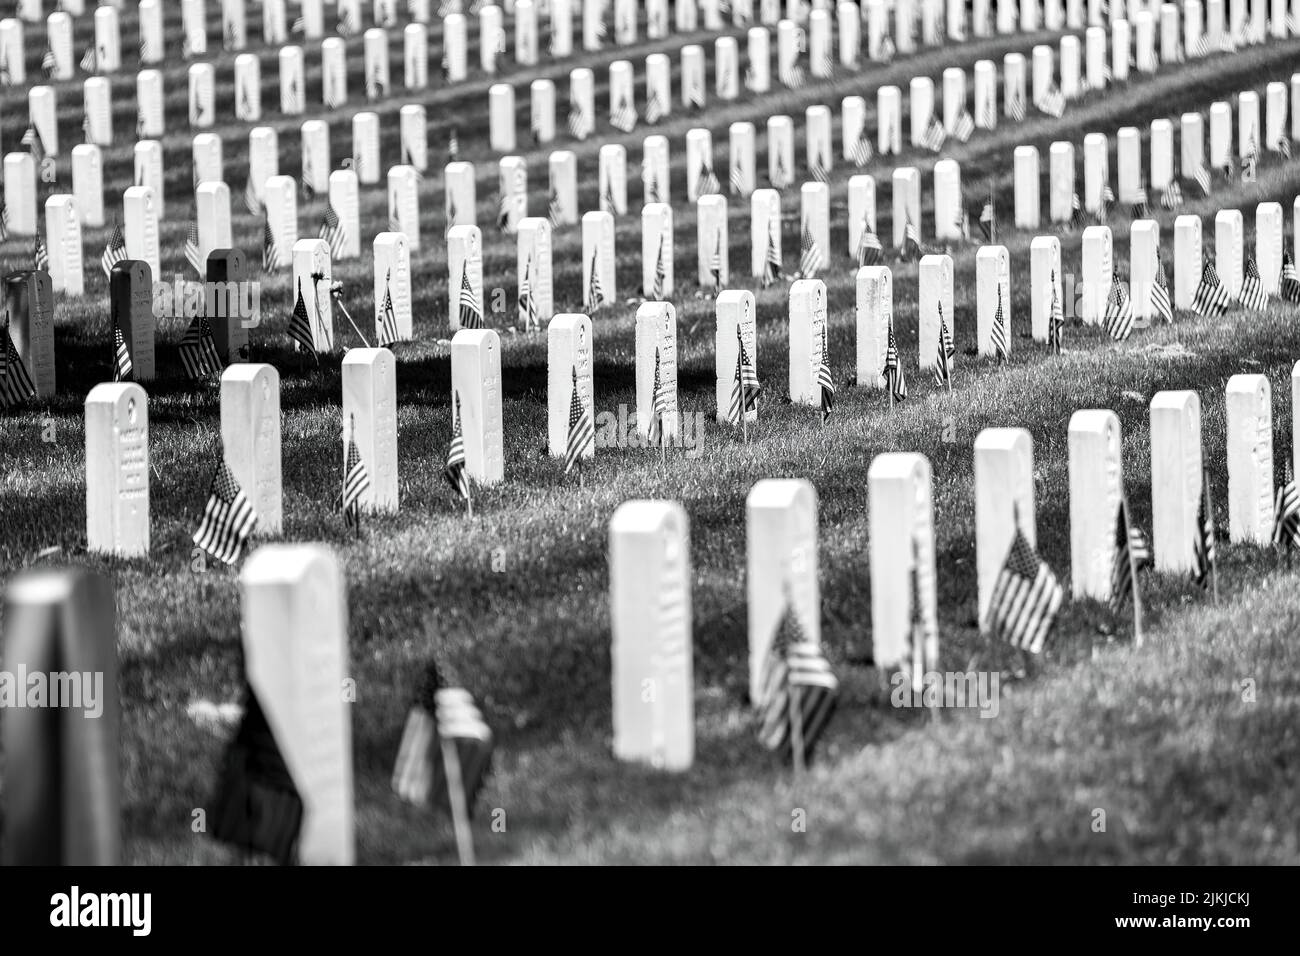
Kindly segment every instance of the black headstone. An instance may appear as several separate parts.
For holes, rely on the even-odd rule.
[[[210,253],[207,262],[207,275],[206,306],[217,351],[226,364],[249,361],[249,329],[259,317],[246,315],[249,304],[257,302],[248,291],[249,273],[245,255],[241,249],[216,249]]]
[[[4,278],[4,306],[9,322],[9,334],[36,388],[37,398],[53,398],[56,388],[53,299],[52,280],[46,270],[24,270],[11,273]]]
[[[155,376],[155,330],[156,322],[153,312],[153,278],[149,263],[140,260],[122,260],[112,266],[110,278],[110,313],[113,321],[121,327],[132,362],[132,381],[152,381]]]

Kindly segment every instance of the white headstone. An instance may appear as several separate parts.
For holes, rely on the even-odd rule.
[[[328,243],[318,238],[304,238],[296,241],[291,248],[293,285],[291,291],[295,304],[297,296],[301,295],[308,316],[315,351],[321,353],[332,352],[334,344],[334,328],[331,290],[332,286],[332,265]]]
[[[1071,587],[1074,598],[1089,597],[1104,601],[1110,599],[1116,543],[1117,516],[1123,484],[1121,427],[1117,416],[1110,410],[1081,410],[1074,413],[1070,420],[1068,434],[1069,509],[1071,552]]]
[[[616,302],[615,259],[615,231],[613,214],[605,211],[593,211],[582,215],[582,261],[583,305],[590,315],[604,305]]]
[[[375,237],[372,246],[374,264],[373,284],[376,340],[388,344],[384,337],[394,333],[382,331],[388,319],[385,310],[388,303],[392,306],[392,323],[395,333],[395,341],[409,341],[413,335],[412,281],[410,259],[410,242],[404,234],[393,232],[381,232]],[[458,273],[457,290],[460,277]]]
[[[1255,223],[1255,256],[1263,290],[1267,295],[1275,296],[1279,293],[1284,245],[1284,229],[1283,208],[1279,202],[1264,202],[1257,205]]]
[[[1114,273],[1113,237],[1109,226],[1094,225],[1085,228],[1082,239],[1082,270],[1081,289],[1078,295],[1080,318],[1087,325],[1099,325],[1104,315]]]
[[[1174,307],[1180,309],[1191,308],[1202,273],[1202,221],[1198,215],[1179,215],[1175,221],[1174,236],[1173,279]]]
[[[1215,216],[1215,269],[1230,301],[1235,302],[1240,296],[1244,270],[1244,221],[1241,211],[1236,209],[1220,209]]]
[[[1000,308],[1006,339],[1006,346],[1009,354],[1012,341],[1012,307],[1010,273],[1010,256],[1006,247],[999,245],[981,246],[976,255],[977,345],[980,356],[996,355],[993,343],[993,331],[996,313]]]
[[[1025,428],[985,428],[977,436],[974,447],[976,561],[978,596],[978,620],[986,621],[995,584],[1006,561],[1017,526],[1031,546],[1037,545],[1034,483],[1034,461],[1032,436]]]
[[[395,513],[398,509],[398,446],[396,380],[396,359],[387,348],[353,348],[345,352],[341,367],[343,428],[344,442],[354,441],[369,477],[369,484],[361,493],[360,500],[363,510]]]
[[[729,423],[729,412],[740,356],[740,343],[743,339],[746,357],[756,371],[758,361],[755,299],[753,293],[746,290],[729,290],[718,293],[715,306],[715,388],[716,418],[719,423]],[[744,410],[747,421],[756,421],[758,416],[757,407]]]
[[[869,538],[872,605],[872,656],[875,667],[888,670],[900,667],[911,670],[916,662],[929,671],[937,662],[937,597],[931,464],[923,454],[894,452],[876,456],[868,470]],[[930,636],[915,653],[912,644],[918,630]],[[914,610],[913,602],[918,596],[922,607]],[[912,624],[917,617],[923,625],[918,629]]]
[[[954,267],[952,258],[945,254],[929,254],[922,257],[919,267],[918,320],[918,353],[919,367],[923,370],[930,371],[936,366],[940,339],[940,313],[951,337],[955,340],[957,333],[954,305]],[[954,364],[955,358],[950,356],[948,360],[950,369]]]
[[[499,337],[493,329],[461,329],[453,336],[451,348],[453,416],[457,402],[465,447],[467,474],[478,483],[486,485],[496,484],[502,480],[504,455],[502,423],[501,352]]]
[[[666,203],[658,202],[644,206],[642,212],[642,283],[643,295],[648,299],[664,299],[672,296],[674,289],[674,259],[673,214],[672,207]]]
[[[1036,147],[1028,145],[1016,146],[1013,154],[1014,168],[1014,224],[1017,229],[1036,229],[1040,226],[1039,191],[1039,154]]]
[[[655,418],[655,382],[657,377],[664,396],[664,411],[660,423],[661,442],[670,446],[678,436],[678,403],[677,380],[678,357],[676,309],[669,302],[645,302],[637,310],[635,321],[635,380],[637,432],[643,441],[648,441]]]
[[[282,495],[280,378],[276,367],[265,364],[237,363],[226,368],[221,375],[220,400],[221,436],[224,458],[238,484],[248,497],[257,517],[257,532],[275,536],[282,530]]]
[[[576,386],[579,399],[591,421],[595,421],[592,334],[590,318],[586,314],[556,314],[549,322],[547,334],[548,403],[548,449],[552,457],[564,458],[567,450],[572,396]],[[583,458],[595,457],[594,443],[583,452]]]
[[[390,168],[388,174],[388,201],[389,231],[401,232],[407,236],[413,251],[418,251],[421,245],[419,221],[419,173],[412,166],[398,165]]]
[[[126,189],[123,195],[124,227],[124,238],[128,257],[146,262],[155,278],[161,276],[160,258],[159,217],[154,191],[146,186],[133,186]]]
[[[887,387],[884,371],[888,344],[889,331],[893,321],[892,274],[887,266],[863,266],[856,272],[856,383],[879,391]]]
[[[1060,238],[1053,236],[1038,236],[1031,239],[1031,333],[1034,341],[1047,342],[1049,336],[1053,296],[1055,296],[1064,313],[1065,306]]]
[[[1200,399],[1196,391],[1159,391],[1150,402],[1152,518],[1152,545],[1155,567],[1160,572],[1184,573],[1194,568],[1194,542],[1198,534],[1197,517],[1202,494],[1203,470]]]
[[[893,232],[892,243],[895,248],[903,248],[906,228],[909,223],[915,228],[917,242],[921,240],[922,230],[920,203],[920,172],[914,167],[898,167],[893,170],[892,185],[892,224]]]
[[[1268,545],[1272,538],[1274,495],[1273,433],[1270,383],[1267,375],[1239,374],[1229,378],[1226,389],[1226,439],[1227,445],[1229,532],[1231,541]]]
[[[144,389],[136,383],[100,383],[92,388],[85,401],[87,548],[90,552],[130,557],[148,554],[150,543],[148,399]]]

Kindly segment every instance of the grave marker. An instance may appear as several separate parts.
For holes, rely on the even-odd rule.
[[[460,421],[464,438],[467,474],[480,484],[489,485],[499,483],[503,477],[503,453],[500,341],[497,332],[491,329],[461,329],[453,336],[451,350],[453,395],[460,400]]]
[[[303,238],[292,244],[292,273],[293,283],[290,294],[295,298],[300,295],[306,308],[314,350],[319,354],[333,351],[334,341],[333,305],[331,291],[333,280],[329,244],[320,238]]]
[[[551,457],[564,459],[568,448],[570,409],[574,388],[590,420],[595,422],[592,338],[591,321],[585,314],[556,314],[548,324],[547,339],[548,400],[548,446]],[[592,441],[581,454],[584,459],[595,458],[595,445]]]
[[[882,390],[888,387],[884,374],[890,328],[893,320],[892,295],[892,274],[887,266],[862,266],[856,274],[856,385]]]
[[[221,439],[224,458],[240,488],[245,492],[257,518],[256,531],[266,535],[278,535],[282,528],[282,495],[280,383],[278,370],[269,364],[237,364],[225,369],[221,376],[220,397]]]
[[[1012,306],[1010,276],[1010,257],[1006,246],[981,246],[976,255],[977,343],[979,354],[983,356],[996,355],[994,330],[996,313],[1001,310],[1004,347],[1009,356],[1012,339]]]
[[[1159,391],[1150,401],[1152,516],[1152,540],[1154,564],[1157,571],[1180,574],[1190,571],[1195,567],[1195,541],[1198,534],[1197,517],[1202,495],[1203,468],[1200,400],[1196,391]]]
[[[143,556],[149,552],[150,538],[148,421],[148,399],[141,385],[128,382],[100,383],[92,388],[85,401],[87,536],[87,548],[90,552],[125,557]]]
[[[1075,598],[1091,597],[1104,602],[1111,597],[1113,567],[1115,558],[1117,515],[1123,486],[1121,429],[1118,418],[1110,410],[1080,410],[1071,417],[1068,433],[1069,467],[1069,497],[1072,593]]]
[[[404,234],[392,232],[382,232],[373,240],[373,300],[375,304],[375,330],[377,343],[386,346],[396,341],[409,341],[413,336],[413,316],[409,241]]]
[[[976,553],[978,600],[978,617],[981,622],[987,620],[991,598],[998,578],[1006,561],[1017,527],[1032,548],[1037,544],[1035,503],[1033,442],[1030,433],[1022,428],[985,428],[977,436],[974,447]]]
[[[1049,338],[1053,296],[1064,310],[1065,305],[1060,240],[1055,236],[1036,236],[1031,241],[1031,335],[1035,342],[1047,342]]]
[[[396,514],[398,507],[398,452],[396,359],[388,348],[349,348],[343,357],[341,367],[343,429],[345,441],[354,441],[369,476],[369,484],[359,494],[363,510]]]
[[[913,680],[918,681],[917,664],[922,671],[932,670],[938,659],[937,593],[931,465],[922,454],[893,452],[875,456],[867,474],[870,533],[872,656],[875,666],[885,670],[902,668],[913,672]],[[918,631],[923,635],[917,648],[912,647]],[[920,608],[912,607],[919,596]],[[921,627],[913,627],[919,617]]]

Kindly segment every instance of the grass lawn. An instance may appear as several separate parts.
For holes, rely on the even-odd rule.
[[[1028,340],[1029,232],[1004,231],[1013,264],[1013,361],[1000,370],[974,352],[974,243],[955,247],[958,361],[950,396],[916,369],[916,265],[894,262],[896,324],[913,395],[891,414],[881,394],[853,388],[854,268],[845,254],[847,171],[839,159],[832,184],[831,359],[839,390],[832,423],[786,403],[786,284],[759,292],[758,371],[767,393],[749,446],[713,422],[713,304],[693,287],[695,215],[685,202],[684,131],[707,124],[723,175],[728,123],[745,119],[759,127],[759,169],[765,169],[765,117],[815,104],[863,94],[873,129],[876,87],[1019,51],[1056,38],[1045,34],[975,40],[761,98],[750,96],[654,127],[672,139],[681,405],[707,417],[701,456],[602,449],[580,492],[545,453],[546,337],[514,333],[514,241],[492,228],[497,159],[486,150],[486,77],[380,103],[384,163],[397,161],[397,108],[409,101],[428,105],[432,167],[421,188],[423,249],[414,256],[416,341],[397,345],[401,513],[369,520],[357,539],[330,508],[341,480],[339,356],[308,365],[288,350],[289,276],[268,277],[252,360],[276,363],[282,373],[285,539],[330,542],[344,563],[349,594],[358,859],[367,863],[453,860],[450,825],[400,803],[388,785],[405,714],[427,659],[474,693],[499,738],[495,769],[480,800],[479,855],[485,862],[1298,862],[1300,649],[1292,636],[1300,613],[1294,578],[1269,551],[1221,544],[1219,606],[1183,580],[1145,577],[1148,642],[1139,650],[1100,606],[1069,604],[1043,658],[1025,663],[981,640],[976,629],[972,442],[983,427],[1020,425],[1034,435],[1039,547],[1065,582],[1069,571],[1066,423],[1077,408],[1113,408],[1123,423],[1126,484],[1136,523],[1150,528],[1148,401],[1158,389],[1197,389],[1220,529],[1227,526],[1223,385],[1233,373],[1268,374],[1274,389],[1276,462],[1290,456],[1289,371],[1300,350],[1300,312],[1290,306],[1140,331],[1117,347],[1096,330],[1070,326],[1060,358]],[[193,569],[190,538],[202,513],[218,430],[218,388],[184,382],[176,354],[182,323],[160,325],[159,378],[150,391],[153,547],[147,560],[108,560],[85,555],[83,396],[110,373],[105,282],[96,266],[108,229],[87,231],[88,296],[58,304],[58,398],[0,417],[0,578],[33,563],[74,561],[100,568],[116,582],[122,673],[127,859],[137,863],[231,862],[232,854],[191,829],[191,812],[209,803],[224,742],[185,715],[192,699],[238,700],[241,670],[237,575],[223,568]],[[807,477],[819,493],[823,640],[844,696],[815,770],[796,792],[788,771],[758,746],[745,694],[744,499],[760,477]],[[615,507],[631,498],[680,499],[690,516],[698,760],[676,777],[618,763],[611,757],[607,526]],[[871,660],[866,471],[877,453],[920,450],[933,462],[943,669],[998,669],[1003,680],[998,717],[893,709]],[[478,220],[485,233],[485,287],[506,287],[509,312],[488,318],[502,332],[506,482],[477,494],[470,524],[439,475],[451,426],[440,159],[452,125],[478,174]],[[1105,132],[1198,108],[1291,75],[1300,47],[1298,39],[1188,64],[1076,102],[1059,121],[1039,115],[949,146],[975,196],[993,176],[1002,224],[1011,223],[1010,155],[1017,144],[1037,145],[1046,171],[1049,143]],[[596,412],[634,404],[632,295],[640,277],[638,214],[618,219],[619,303],[594,319]],[[166,62],[168,219],[164,222],[164,273],[186,272],[181,245],[192,212],[184,62]],[[349,42],[353,105],[326,115],[319,106],[319,57],[308,43],[310,112],[304,117],[279,117],[274,52],[259,48],[267,123],[280,131],[281,173],[298,173],[297,125],[311,117],[330,120],[335,161],[350,151],[350,118],[361,83],[360,42]],[[1225,184],[1179,211],[1202,216],[1209,253],[1217,208],[1243,209],[1251,251],[1255,203],[1292,200],[1300,189],[1300,166],[1266,161],[1256,184]],[[593,66],[602,105],[609,61],[659,51],[711,40],[701,33],[524,70],[508,65],[526,131],[529,79],[551,76],[565,105],[569,68]],[[581,210],[596,208],[595,157],[602,142],[623,142],[635,170],[645,127],[630,135],[520,149],[530,164],[530,212],[546,209],[545,157],[551,148],[573,148],[579,158]],[[116,144],[104,152],[108,210],[131,179],[132,75],[114,77]],[[580,308],[580,230],[560,229],[555,244],[557,311]],[[52,191],[70,189],[69,150],[80,121],[80,80],[57,85],[65,150]],[[372,316],[368,254],[336,267],[353,317]],[[247,130],[237,123],[220,126],[231,193],[243,190]],[[730,201],[731,262],[748,261],[748,203]],[[798,190],[784,194],[786,268],[796,267]],[[216,50],[219,116],[232,116],[231,55]],[[880,234],[888,238],[890,160],[875,162]],[[18,142],[24,106],[7,90],[0,142]],[[362,190],[362,221],[380,229],[386,215],[383,187]],[[237,208],[235,241],[255,254],[262,226]],[[929,203],[934,156],[906,151],[896,164],[919,166]],[[27,243],[0,245],[0,270],[27,266]],[[314,234],[325,202],[300,203],[302,235]],[[1066,272],[1079,267],[1079,233],[1061,232]],[[1127,210],[1114,215],[1117,261],[1127,262]],[[1173,213],[1156,209],[1167,263],[1172,260]],[[43,27],[28,25],[28,54],[44,50]],[[124,49],[134,44],[134,11],[123,11]],[[488,832],[491,809],[505,810],[505,832]],[[791,832],[794,809],[806,810],[806,832]],[[434,24],[430,44],[435,68],[442,40]],[[1106,811],[1106,832],[1092,831],[1096,809]],[[359,344],[341,321],[339,342]]]

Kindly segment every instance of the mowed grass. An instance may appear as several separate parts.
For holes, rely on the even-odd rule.
[[[1048,35],[977,40],[761,98],[748,97],[654,127],[672,139],[681,405],[708,418],[701,456],[602,449],[580,491],[545,453],[545,336],[513,334],[514,241],[491,228],[496,157],[486,150],[486,77],[380,103],[384,163],[396,162],[396,109],[407,101],[428,104],[432,168],[421,189],[424,248],[414,258],[417,341],[397,345],[402,506],[398,516],[370,518],[355,539],[330,507],[341,482],[338,356],[309,364],[287,349],[288,276],[269,277],[253,356],[282,370],[286,539],[328,541],[344,563],[348,592],[359,857],[364,863],[452,860],[449,824],[398,802],[388,786],[405,712],[428,659],[476,695],[499,739],[495,770],[480,800],[479,857],[490,862],[786,861],[869,862],[1295,862],[1297,661],[1294,588],[1269,552],[1223,545],[1218,608],[1182,579],[1146,578],[1147,644],[1139,650],[1101,607],[1071,604],[1042,660],[1022,661],[980,639],[975,624],[972,443],[981,428],[1017,424],[1034,434],[1040,549],[1065,581],[1069,568],[1066,427],[1076,408],[1113,408],[1123,421],[1126,483],[1137,523],[1150,528],[1147,404],[1157,389],[1197,389],[1220,527],[1227,527],[1223,384],[1235,372],[1266,373],[1274,386],[1276,462],[1290,455],[1287,375],[1298,351],[1294,308],[1208,320],[1188,316],[1115,347],[1096,330],[1071,326],[1060,358],[1028,341],[1028,234],[1003,229],[1013,263],[1013,359],[1003,370],[974,357],[973,243],[955,247],[958,361],[951,396],[916,369],[916,265],[894,262],[897,324],[913,396],[891,414],[882,395],[853,387],[855,329],[842,165],[832,186],[831,351],[839,402],[830,426],[786,402],[786,284],[759,293],[759,373],[768,391],[749,445],[714,423],[712,298],[695,295],[695,215],[685,202],[684,130],[707,124],[723,174],[728,123],[745,118],[759,126],[759,170],[765,169],[764,118],[819,103],[864,94],[874,124],[875,87],[1055,41]],[[135,862],[230,862],[230,853],[191,829],[192,811],[210,803],[224,741],[185,716],[192,699],[237,700],[242,686],[237,573],[221,568],[194,571],[190,538],[202,512],[218,431],[218,390],[179,379],[179,322],[160,326],[160,380],[150,388],[153,547],[148,560],[108,560],[85,555],[83,398],[110,369],[103,275],[91,273],[87,298],[58,306],[59,398],[1,418],[0,573],[68,559],[102,569],[116,581],[121,651],[128,858]],[[632,498],[677,498],[690,514],[698,757],[693,771],[676,777],[618,763],[611,758],[607,524],[616,506]],[[816,770],[800,787],[757,743],[745,693],[744,497],[756,479],[807,477],[819,489],[823,639],[844,695]],[[866,470],[877,453],[920,450],[934,463],[943,668],[997,669],[1003,678],[999,717],[893,709],[871,660]],[[487,288],[506,287],[509,313],[492,318],[503,334],[506,483],[476,493],[476,520],[467,522],[439,475],[450,430],[445,261],[439,156],[452,125],[477,171]],[[1036,116],[951,147],[975,196],[993,175],[1003,227],[1011,225],[1010,151],[1020,144],[1047,145],[1196,108],[1290,74],[1300,42],[1288,41],[1162,73],[1075,103],[1060,121]],[[639,281],[639,188],[631,175],[631,214],[618,218],[619,303],[595,318],[597,412],[634,404],[631,294]],[[167,63],[165,273],[186,271],[179,251],[191,209],[183,63]],[[570,67],[593,65],[601,105],[609,61],[676,49],[703,33],[504,74],[516,86],[534,214],[546,209],[545,148],[526,145],[527,82],[540,74],[556,79],[562,105]],[[281,171],[298,172],[297,125],[309,117],[330,119],[336,157],[350,152],[350,107],[285,119],[276,112],[274,51],[260,51],[267,123],[280,129]],[[1289,206],[1300,185],[1296,166],[1267,163],[1256,185],[1235,184],[1184,208],[1211,223],[1218,207],[1244,209],[1269,198]],[[567,226],[556,235],[557,310],[580,303],[579,229]],[[623,141],[635,170],[644,127],[631,136],[552,144],[579,153],[582,210],[596,206],[595,156],[601,142]],[[731,200],[732,287],[748,288],[748,203]],[[354,317],[372,316],[368,254],[338,267]],[[79,83],[59,84],[63,179],[79,116]],[[243,189],[246,128],[221,125],[231,192]],[[131,180],[130,142],[106,150],[107,207]],[[114,78],[118,134],[133,125],[130,75]],[[890,161],[876,164],[880,235],[888,239]],[[794,269],[799,197],[786,192],[786,263]],[[237,208],[236,240],[255,256],[261,223]],[[381,228],[383,187],[363,190],[363,221]],[[219,114],[230,116],[230,54],[218,58]],[[920,166],[928,203],[934,157],[907,152],[896,163]],[[0,269],[26,265],[27,243],[0,246]],[[1079,234],[1061,233],[1066,271],[1078,270]],[[18,141],[22,105],[4,112],[3,143]],[[314,233],[324,202],[300,205],[302,234]],[[308,43],[309,95],[319,104],[318,56]],[[1126,261],[1127,212],[1115,215],[1117,259]],[[352,90],[361,87],[359,43],[350,43]],[[92,266],[108,230],[94,230],[85,239]],[[1173,215],[1158,210],[1169,262]],[[807,811],[806,833],[792,833],[792,809]],[[491,809],[504,810],[505,832],[488,831]],[[28,53],[44,49],[40,28],[28,30]],[[1093,810],[1106,810],[1107,831],[1092,832]],[[1241,680],[1255,681],[1254,703],[1242,701]],[[360,344],[340,320],[340,343]],[[134,14],[122,18],[129,50]]]

